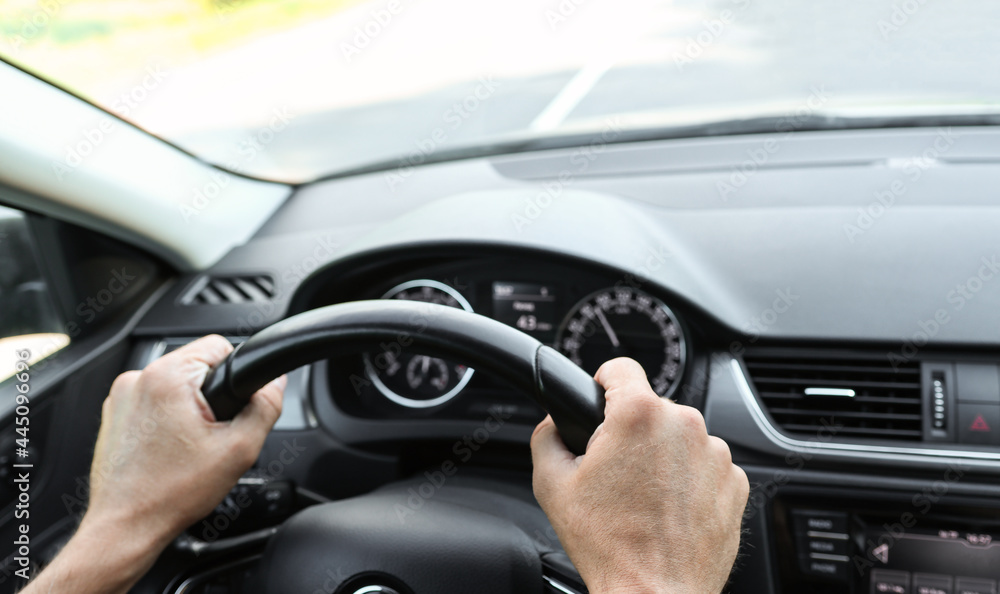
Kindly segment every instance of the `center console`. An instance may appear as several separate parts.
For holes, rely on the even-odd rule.
[[[815,497],[786,497],[775,501],[773,508],[777,553],[783,592],[801,592],[863,594],[997,594],[1000,577],[1000,510],[988,502],[944,504],[949,484],[942,479],[924,492],[914,493],[908,501],[887,501],[880,503],[827,500],[818,505]]]

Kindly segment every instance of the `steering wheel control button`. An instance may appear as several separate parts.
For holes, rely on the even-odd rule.
[[[993,580],[963,577],[957,577],[955,581],[955,594],[997,594],[997,582]]]
[[[911,577],[909,572],[885,570],[872,570],[869,590],[870,594],[911,594],[910,583],[911,585]]]
[[[913,594],[954,594],[952,576],[915,573],[912,580],[912,588],[911,590]]]
[[[1000,445],[1000,405],[989,403],[980,403],[958,402],[958,426],[960,443],[972,445],[988,445],[993,446]]]

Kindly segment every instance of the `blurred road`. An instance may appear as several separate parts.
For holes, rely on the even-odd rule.
[[[708,111],[723,113],[752,106],[790,110],[821,89],[828,108],[886,104],[966,103],[1000,105],[1000,3],[983,0],[904,0],[886,1],[716,0],[711,2],[638,0],[511,0],[496,3],[461,0],[371,0],[326,20],[267,38],[188,67],[169,71],[169,76],[132,117],[152,131],[178,140],[183,146],[218,160],[241,159],[246,170],[261,174],[310,177],[404,154],[422,146],[444,147],[479,142],[513,132],[559,130],[625,112],[655,117],[674,113],[680,120]],[[245,142],[274,119],[275,109],[287,114],[288,122],[248,159]]]

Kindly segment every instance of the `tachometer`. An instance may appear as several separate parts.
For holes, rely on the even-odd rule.
[[[575,363],[590,373],[595,373],[599,366],[609,359],[626,356],[637,360],[647,372],[651,387],[661,396],[670,397],[683,377],[685,361],[685,343],[682,330],[675,316],[662,301],[640,290],[629,288],[610,288],[590,294],[574,306],[562,323],[557,335],[557,347]]]
[[[451,363],[442,359],[407,351],[407,345],[392,345],[377,353],[365,353],[364,360],[367,376],[381,394],[396,404],[412,408],[428,408],[440,405],[452,399],[462,390],[472,377],[474,370],[463,365]],[[414,280],[399,285],[389,290],[382,298],[387,299],[398,299],[439,304],[463,309],[472,313],[471,304],[455,289],[443,283],[431,280]]]

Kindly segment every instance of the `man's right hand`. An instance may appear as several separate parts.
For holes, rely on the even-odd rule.
[[[623,358],[606,362],[594,377],[606,390],[606,420],[589,442],[585,455],[576,457],[566,449],[550,416],[538,424],[531,441],[534,466],[533,484],[536,497],[548,516],[565,549],[593,594],[655,592],[720,592],[728,578],[739,547],[742,517],[750,490],[745,473],[732,463],[730,450],[723,440],[708,435],[702,415],[695,409],[660,398],[653,392],[639,363]]]

